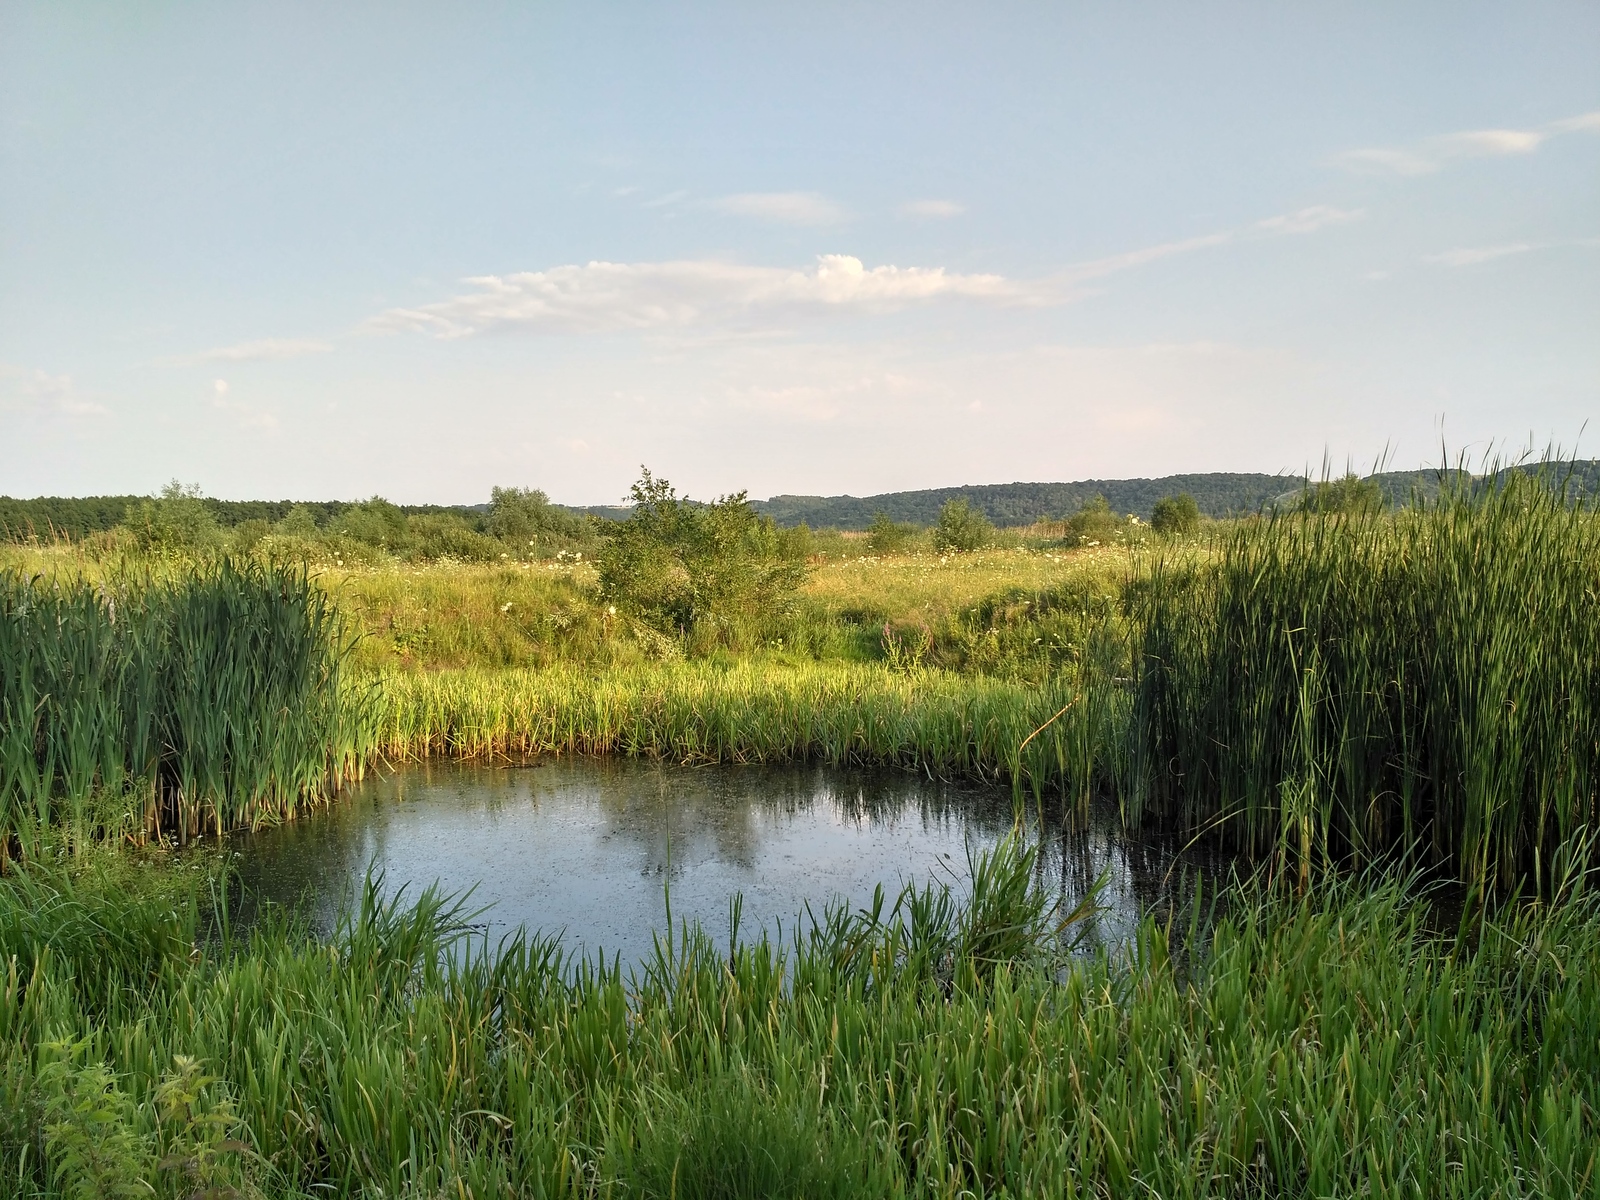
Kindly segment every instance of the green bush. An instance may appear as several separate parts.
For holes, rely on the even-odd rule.
[[[591,537],[584,519],[551,503],[543,490],[494,487],[491,491],[491,505],[487,525],[488,533],[515,548],[518,553],[545,557],[588,541]]]
[[[1170,536],[1182,536],[1194,533],[1199,525],[1200,515],[1196,501],[1187,492],[1173,496],[1162,497],[1153,507],[1151,525],[1157,533]]]
[[[669,483],[645,471],[630,491],[634,506],[631,517],[606,529],[598,562],[600,598],[660,633],[722,641],[731,633],[781,609],[804,577],[804,558],[796,554],[799,541],[753,511],[743,491],[703,505],[678,496]]]
[[[158,496],[144,500],[129,514],[124,523],[133,532],[139,548],[147,553],[196,555],[215,550],[221,544],[222,534],[214,518],[204,504],[198,485],[186,487],[175,479],[163,488]]]
[[[972,506],[966,497],[949,499],[941,508],[938,521],[933,531],[934,548],[942,553],[975,551],[989,544],[994,534],[994,527],[982,512]]]
[[[894,522],[885,512],[875,513],[868,532],[868,543],[873,555],[888,555],[904,551],[920,530],[914,524]]]

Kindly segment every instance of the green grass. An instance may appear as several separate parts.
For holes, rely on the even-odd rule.
[[[1546,887],[1554,864],[1600,813],[1600,625],[1600,521],[1540,481],[1514,474],[1490,488],[1446,490],[1437,500],[1398,515],[1284,516],[1235,526],[1205,562],[1155,570],[1141,597],[1141,679],[1134,740],[1144,766],[1130,797],[1138,815],[1177,827],[1212,830],[1253,854],[1273,853],[1307,873],[1322,862],[1365,863],[1406,852],[1479,885]]]
[[[930,887],[875,915],[832,913],[790,944],[740,944],[683,931],[639,974],[564,961],[551,945],[519,936],[494,956],[445,954],[462,914],[437,896],[383,905],[372,891],[328,942],[276,923],[220,940],[201,938],[204,903],[129,897],[85,877],[13,876],[0,890],[0,1186],[14,1196],[109,1195],[112,1184],[170,1197],[214,1187],[267,1196],[1196,1196],[1593,1197],[1600,1182],[1600,972],[1600,909],[1578,886],[1555,904],[1514,904],[1453,934],[1429,932],[1428,901],[1402,882],[1330,881],[1301,898],[1244,887],[1212,928],[1194,922],[1188,955],[1174,955],[1168,932],[1146,921],[1128,951],[1059,965],[1045,956],[1051,915],[1030,895],[1028,854],[1005,849],[984,865],[971,903]]]
[[[79,847],[98,837],[171,833],[183,838],[290,815],[300,806],[324,801],[368,760],[370,720],[361,709],[362,693],[342,682],[347,646],[328,598],[301,570],[224,562],[165,578],[130,576],[107,582],[0,574],[0,864],[13,853],[34,856],[56,828],[65,828]]]

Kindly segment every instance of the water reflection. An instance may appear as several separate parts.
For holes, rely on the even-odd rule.
[[[1018,817],[1009,791],[929,780],[907,773],[823,768],[685,767],[634,760],[565,758],[514,767],[431,763],[368,780],[340,805],[292,824],[234,840],[246,886],[277,901],[305,903],[318,926],[329,928],[370,867],[383,873],[387,890],[437,883],[457,893],[470,889],[492,939],[518,925],[563,936],[569,949],[639,961],[652,950],[652,931],[665,931],[668,890],[674,920],[699,921],[712,936],[726,936],[730,896],[743,893],[743,931],[790,929],[808,902],[818,911],[830,901],[866,906],[878,884],[892,895],[902,884],[940,877],[960,887],[967,881],[968,851],[997,843]],[[1126,937],[1140,913],[1172,888],[1171,851],[1122,837],[1111,812],[1086,822],[1063,822],[1059,811],[1029,807],[1023,817],[1033,834],[1046,830],[1037,868],[1040,882],[1072,906],[1104,871],[1110,876],[1095,934],[1112,942]]]

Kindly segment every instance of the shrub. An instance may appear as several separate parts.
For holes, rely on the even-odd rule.
[[[1119,522],[1103,495],[1097,495],[1082,505],[1078,512],[1066,519],[1067,541],[1081,545],[1107,544],[1113,540],[1118,530]]]
[[[966,497],[958,497],[945,502],[940,511],[938,522],[933,531],[934,548],[942,552],[967,552],[979,549],[991,542],[995,529],[981,510],[973,508]]]
[[[1364,514],[1380,512],[1386,507],[1381,487],[1375,480],[1358,478],[1354,473],[1348,473],[1342,477],[1310,485],[1300,495],[1297,507],[1300,512]]]
[[[671,485],[645,471],[630,491],[634,506],[631,517],[606,529],[598,563],[600,597],[659,632],[669,634],[708,633],[714,638],[780,608],[804,577],[804,558],[796,556],[797,539],[783,534],[770,519],[756,515],[742,491],[705,505],[678,497]]]
[[[174,479],[163,488],[158,496],[142,501],[124,521],[133,533],[140,549],[149,552],[172,554],[196,554],[214,550],[221,541],[221,533],[214,518],[205,506],[198,485],[186,487]]]
[[[1200,515],[1196,501],[1187,492],[1173,496],[1164,497],[1157,501],[1152,512],[1152,526],[1157,533],[1172,536],[1182,536],[1192,534],[1198,528]]]
[[[491,504],[487,527],[490,534],[519,549],[530,548],[543,557],[586,539],[587,529],[584,519],[552,504],[543,490],[494,487],[491,491]]]
[[[873,555],[888,555],[903,551],[919,531],[914,524],[894,522],[885,512],[875,512],[868,534],[868,543]]]

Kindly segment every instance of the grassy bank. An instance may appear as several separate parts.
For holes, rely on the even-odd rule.
[[[834,914],[787,947],[681,937],[637,978],[598,966],[566,969],[551,945],[517,938],[495,960],[446,956],[456,915],[434,899],[386,908],[371,896],[328,943],[280,926],[221,941],[199,938],[204,904],[177,894],[18,876],[0,888],[0,1189],[19,1196],[224,1195],[765,1197],[1023,1195],[1559,1197],[1596,1195],[1600,1135],[1600,973],[1600,910],[1581,892],[1556,905],[1512,907],[1456,936],[1427,933],[1424,902],[1400,884],[1329,884],[1300,899],[1241,893],[1187,974],[1176,967],[1163,931],[1147,922],[1128,956],[1098,957],[1057,973],[1047,956],[1049,917],[1028,895],[1026,855],[986,863],[969,906],[925,890],[896,914]]]
[[[651,664],[594,674],[570,667],[539,671],[461,671],[383,675],[377,744],[390,757],[625,753],[693,762],[828,762],[838,764],[889,764],[937,774],[1009,780],[1086,799],[1090,788],[1110,785],[1118,770],[1119,731],[1126,727],[1130,695],[1078,672],[1061,672],[1045,686],[932,670],[890,671],[878,664],[757,662]]]

